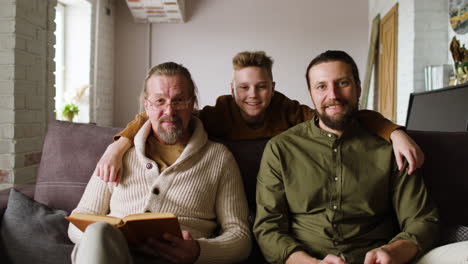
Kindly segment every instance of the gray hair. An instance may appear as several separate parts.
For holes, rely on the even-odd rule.
[[[198,109],[198,90],[194,82],[188,69],[181,64],[178,64],[174,62],[165,62],[152,67],[148,72],[144,81],[143,88],[140,94],[140,112],[144,111],[144,101],[147,97],[147,83],[149,79],[153,76],[171,76],[180,75],[186,78],[189,83],[189,93],[194,99],[194,109]]]

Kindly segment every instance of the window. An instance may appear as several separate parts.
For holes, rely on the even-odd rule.
[[[88,123],[90,119],[89,108],[90,101],[89,96],[91,70],[90,72],[91,58],[91,4],[85,0],[59,0],[56,9],[56,44],[55,48],[56,52],[55,60],[56,66],[56,95],[55,99],[56,107],[56,118],[60,120],[66,119],[62,115],[62,110],[66,104],[75,104],[79,109],[79,114],[72,120],[76,122]]]

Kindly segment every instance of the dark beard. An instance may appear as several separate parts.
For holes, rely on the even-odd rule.
[[[335,130],[343,131],[345,128],[355,117],[357,115],[358,109],[357,105],[355,106],[350,106],[348,102],[347,101],[339,100],[341,104],[349,106],[349,108],[342,117],[337,119],[332,118],[326,114],[325,110],[326,106],[322,107],[322,111],[317,111],[317,113],[320,119],[323,123],[323,124],[332,129]]]

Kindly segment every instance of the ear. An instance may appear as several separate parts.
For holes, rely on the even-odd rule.
[[[147,100],[143,99],[143,104],[145,112],[148,113],[148,104]]]
[[[235,91],[234,82],[231,82],[230,87],[231,85],[231,94],[234,99],[235,97]]]
[[[272,85],[272,92],[276,91],[275,90],[275,84],[276,84],[273,80]]]
[[[312,89],[309,88],[308,90],[309,94],[312,104],[316,110],[316,105],[314,101],[312,93]]]
[[[357,98],[359,101],[360,98],[362,89],[360,84],[358,84],[357,87],[357,92],[356,90],[357,94]]]

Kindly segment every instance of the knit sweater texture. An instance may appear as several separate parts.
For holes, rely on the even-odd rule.
[[[106,183],[93,174],[77,207],[73,212],[121,217],[146,211],[157,212],[171,212],[177,216],[182,230],[189,231],[194,239],[198,240],[200,247],[200,255],[196,263],[232,263],[241,261],[249,255],[251,247],[251,236],[247,222],[248,210],[241,177],[238,167],[231,153],[222,145],[209,140],[200,120],[194,117],[191,122],[194,126],[194,131],[186,147],[176,162],[160,173],[156,162],[145,156],[145,143],[151,129],[150,121],[146,122],[135,136],[134,147],[129,150],[124,157],[123,176],[121,183],[117,186],[113,183]],[[71,240],[75,243],[79,243],[82,233],[74,226],[70,224],[68,233]],[[154,193],[155,188],[159,191]]]

